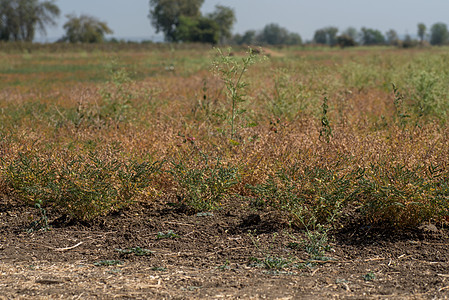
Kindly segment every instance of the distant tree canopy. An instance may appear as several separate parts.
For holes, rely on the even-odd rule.
[[[199,42],[215,44],[219,42],[224,42],[231,37],[232,28],[236,20],[234,10],[230,8],[220,5],[215,6],[215,11],[203,17],[200,10],[204,0],[150,0],[150,10],[149,17],[157,32],[163,32],[166,41],[175,42]]]
[[[243,44],[248,45],[253,45],[257,44],[262,45],[302,45],[302,40],[300,34],[290,32],[286,29],[282,27],[277,24],[272,23],[267,25],[258,33],[254,30],[250,30],[246,31],[243,35],[234,35],[234,43],[241,45]]]
[[[337,45],[342,48],[351,47],[356,46],[357,44],[354,39],[350,36],[346,34],[343,34],[337,37]]]
[[[448,29],[446,24],[440,22],[433,25],[430,30],[431,31],[430,36],[430,41],[431,45],[443,45],[448,44],[449,40],[449,34]]]
[[[113,33],[111,29],[107,26],[106,22],[102,22],[94,17],[85,15],[81,15],[79,18],[74,15],[67,15],[68,20],[63,26],[66,32],[65,36],[60,40],[72,43],[99,43],[104,41],[104,35]]]
[[[282,44],[288,40],[288,31],[284,28],[283,28],[276,24],[272,23],[265,26],[259,36],[258,39],[262,44],[275,45],[277,45]]]
[[[420,23],[416,26],[418,26],[418,32],[417,32],[420,39],[420,42],[423,43],[426,33],[427,28],[425,24],[421,23]]]
[[[235,43],[241,45],[253,45],[257,44],[257,32],[254,30],[247,30],[243,35],[237,34],[233,38]]]
[[[323,44],[327,45],[334,46],[337,44],[337,38],[338,28],[334,27],[327,27],[315,31],[314,38],[314,42],[318,44]]]
[[[56,25],[54,19],[58,17],[60,13],[60,10],[53,0],[44,1],[34,0],[0,0],[0,40],[7,41],[24,41],[31,42],[35,38],[36,29],[45,34],[46,32],[45,25]]]
[[[371,29],[363,27],[361,30],[360,35],[360,39],[362,44],[365,45],[380,45],[385,44],[385,38],[381,32],[379,30]]]
[[[402,42],[401,42],[398,44],[402,46],[402,48],[412,48],[417,46],[418,45],[418,41],[412,39],[412,37],[408,34],[406,34]]]
[[[204,17],[192,18],[181,16],[180,21],[176,33],[176,38],[178,41],[195,42],[217,44],[219,39],[219,27],[216,22],[211,19]]]
[[[398,46],[400,44],[400,40],[398,35],[396,31],[392,29],[390,29],[386,34],[386,39],[388,44],[394,46]]]
[[[357,29],[353,27],[348,27],[347,29],[342,32],[342,36],[345,35],[349,37],[355,42],[357,42],[358,36],[359,35]]]
[[[302,45],[302,40],[301,36],[297,33],[291,33],[293,32],[289,33],[288,37],[286,41],[286,45]]]
[[[257,37],[257,41],[261,44],[274,45],[298,45],[302,44],[302,40],[299,34],[291,33],[286,29],[276,24],[272,23],[265,26],[262,30]]]
[[[197,18],[201,15],[200,8],[204,1],[205,0],[150,0],[150,10],[149,17],[153,26],[155,27],[157,33],[161,32],[164,34],[166,41],[170,41],[177,42],[177,34],[176,30],[180,23],[180,18],[183,17]]]
[[[327,36],[325,31],[321,29],[315,31],[313,41],[318,44],[327,44]]]
[[[220,5],[215,5],[215,11],[207,15],[208,19],[215,21],[218,26],[219,30],[219,37],[220,43],[224,43],[232,37],[232,29],[236,21],[235,12],[232,8]]]

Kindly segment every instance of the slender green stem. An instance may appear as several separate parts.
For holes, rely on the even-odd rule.
[[[246,63],[245,63],[236,82],[231,91],[232,101],[232,110],[231,129],[231,139],[235,138],[234,137],[234,122],[236,114],[235,112],[236,108],[236,103],[238,99],[237,89],[238,89],[241,80],[245,71],[247,70]]]

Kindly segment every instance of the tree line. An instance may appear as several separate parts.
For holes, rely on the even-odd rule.
[[[241,34],[232,34],[232,30],[236,20],[234,9],[218,4],[213,12],[203,15],[200,10],[205,0],[149,0],[149,11],[148,18],[158,34],[162,33],[167,42],[185,43],[190,42],[217,44],[262,45],[300,45],[304,42],[298,33],[291,32],[275,23],[267,24],[261,31],[249,30]],[[432,45],[449,45],[449,32],[446,24],[440,22],[434,24],[428,29],[425,24],[419,23],[417,27],[418,40],[414,39],[408,34],[401,39],[396,31],[392,29],[384,34],[376,29],[363,27],[359,30],[352,27],[340,32],[338,28],[330,26],[316,30],[313,38],[309,43],[333,46],[348,47],[358,45],[393,45],[407,48],[428,43]],[[60,10],[54,0],[0,0],[0,41],[22,41],[33,42],[36,31],[46,34],[46,26],[56,26],[55,19],[60,16]],[[64,24],[65,35],[58,42],[83,43],[105,42],[105,35],[114,33],[106,23],[92,16],[86,15],[79,16],[72,14],[66,16],[67,20]]]
[[[449,32],[446,24],[440,22],[432,25],[428,33],[427,26],[423,23],[419,23],[417,26],[417,35],[419,39],[414,39],[408,34],[401,39],[398,34],[394,29],[391,29],[384,34],[378,30],[364,27],[359,31],[353,27],[349,27],[338,35],[339,29],[335,27],[326,27],[315,31],[313,43],[334,46],[342,46],[340,47],[354,46],[358,44],[363,45],[385,45],[398,46],[407,48],[428,43],[432,45],[445,45],[449,44]]]

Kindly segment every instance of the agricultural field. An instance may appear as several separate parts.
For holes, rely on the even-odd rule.
[[[428,299],[449,297],[449,126],[449,49],[443,47],[406,49],[383,47],[342,49],[332,48],[254,48],[216,49],[198,45],[106,45],[101,46],[0,44],[0,299],[19,298],[167,298],[250,299],[397,298]]]

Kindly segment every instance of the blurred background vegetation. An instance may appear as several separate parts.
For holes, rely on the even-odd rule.
[[[250,45],[254,46],[271,45],[298,45],[309,44],[344,47],[378,45],[388,45],[407,48],[419,46],[438,45],[445,45],[449,43],[449,35],[447,25],[441,22],[435,23],[428,28],[424,23],[419,23],[414,38],[409,34],[400,37],[395,30],[391,29],[384,33],[376,29],[362,26],[359,30],[353,27],[349,27],[341,30],[334,26],[329,26],[317,29],[311,41],[303,41],[300,34],[296,32],[291,32],[276,23],[270,23],[259,30],[253,29],[240,33],[233,34],[233,28],[237,20],[235,9],[222,5],[216,5],[215,10],[207,14],[202,14],[201,10],[204,0],[150,0],[148,17],[156,32],[163,34],[166,42],[179,43],[202,43],[226,45]],[[47,26],[56,26],[55,20],[60,16],[60,10],[55,0],[0,0],[0,41],[21,41],[32,42],[35,38],[37,31],[44,34]],[[106,39],[105,36],[114,33],[106,22],[100,20],[94,16],[69,14],[65,16],[67,20],[64,24],[65,35],[59,38],[58,42],[85,43],[120,42],[114,38]]]

